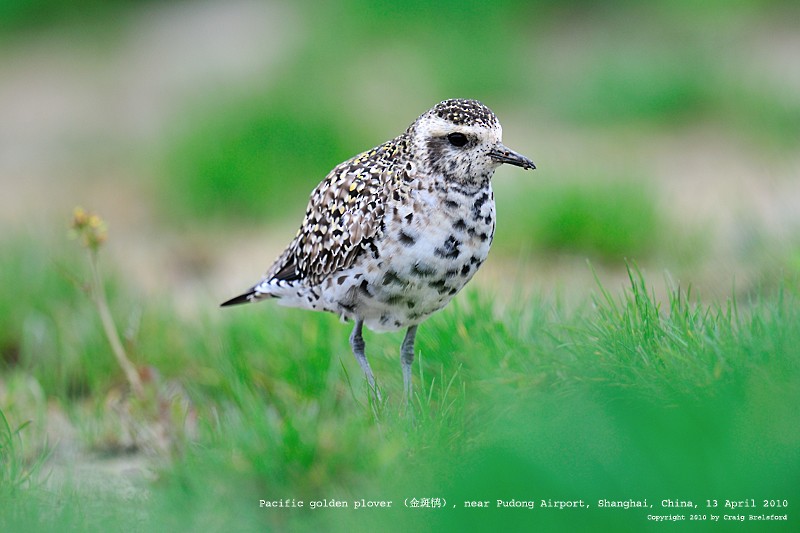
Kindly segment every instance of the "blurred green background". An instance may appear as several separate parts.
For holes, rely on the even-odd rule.
[[[665,415],[661,437],[676,449],[704,436],[702,425],[713,420],[721,457],[707,464],[701,456],[715,448],[677,455],[711,476],[704,491],[725,489],[720,472],[757,439],[725,411],[724,404],[776,408],[788,423],[793,414],[764,398],[796,381],[797,319],[780,295],[796,293],[800,262],[800,3],[788,0],[617,2],[551,1],[343,2],[8,0],[0,3],[0,405],[12,429],[27,421],[21,465],[41,456],[45,440],[60,442],[49,461],[58,472],[71,461],[98,470],[97,453],[118,457],[130,447],[135,466],[149,472],[153,458],[126,438],[112,408],[122,380],[80,284],[86,261],[65,235],[74,205],[101,213],[111,232],[102,262],[118,326],[138,365],[152,365],[168,380],[176,379],[193,403],[207,403],[199,453],[170,462],[158,476],[167,504],[153,515],[164,519],[176,508],[199,509],[215,497],[197,493],[200,479],[219,479],[213,490],[237,497],[254,529],[265,520],[242,499],[276,485],[286,492],[343,494],[391,477],[411,444],[423,450],[408,459],[417,468],[440,465],[419,482],[409,473],[394,481],[410,491],[441,487],[469,498],[460,481],[468,477],[479,499],[504,492],[489,472],[518,470],[539,481],[547,494],[594,493],[610,470],[610,492],[626,498],[626,482],[640,491],[683,490],[696,479],[682,470],[666,481],[632,482],[636,468],[670,478],[668,463],[648,464],[658,444],[635,429]],[[499,224],[491,257],[473,282],[475,292],[495,294],[494,306],[460,297],[457,312],[444,312],[421,341],[436,393],[420,405],[438,413],[419,429],[383,429],[403,420],[373,421],[332,384],[358,378],[353,361],[329,357],[346,351],[347,328],[331,318],[266,307],[220,318],[214,306],[256,280],[294,235],[312,188],[339,162],[401,133],[416,117],[442,99],[479,98],[500,116],[506,144],[537,162],[535,173],[499,168],[494,180]],[[675,297],[669,286],[693,287],[726,323],[748,326],[720,341],[713,325],[683,309],[687,347],[665,346],[673,333],[639,332],[626,315],[596,317],[596,278],[615,295],[628,294],[626,264],[636,262],[648,275],[657,299]],[[656,371],[623,358],[629,338],[613,340],[615,323],[625,335],[656,335],[641,344],[678,358]],[[515,431],[502,427],[540,403],[560,413],[606,410],[607,419],[574,419],[577,445],[544,409]],[[797,468],[797,434],[760,428],[777,439],[763,451]],[[722,312],[731,301],[764,303],[768,316],[742,322]],[[745,491],[759,469],[780,470],[773,462],[742,462],[732,486]],[[495,358],[480,371],[460,367],[448,354],[475,357],[471,343]],[[375,357],[393,374],[395,338],[374,337]],[[566,445],[577,458],[564,479],[546,468]],[[759,360],[758,342],[778,336],[775,360]],[[271,527],[318,526],[319,517],[293,516]],[[66,522],[85,530],[95,509],[79,508]],[[14,479],[9,444],[0,441],[6,480]],[[472,417],[483,405],[498,418],[479,427]],[[361,445],[371,448],[360,467],[347,452]],[[753,364],[768,377],[760,386],[745,378]],[[609,349],[599,360],[590,341],[607,337]],[[682,373],[682,364],[700,352],[709,357]],[[520,295],[532,299],[525,310],[510,311],[504,302],[519,304]],[[447,453],[473,470],[471,476],[448,462]],[[638,454],[639,467],[623,463],[623,454]],[[268,447],[284,455],[259,462]],[[20,496],[20,510],[39,501]],[[227,427],[231,441],[212,436]],[[658,411],[667,402],[678,414]],[[453,390],[436,388],[454,378]],[[670,314],[668,303],[653,312]]]
[[[158,255],[129,265],[131,276],[144,277],[154,290],[215,275],[213,287],[237,288],[222,257],[240,255],[243,264],[266,264],[293,233],[310,191],[334,164],[401,132],[415,117],[445,97],[476,97],[491,106],[503,121],[506,143],[536,160],[540,170],[531,175],[501,168],[495,181],[499,216],[497,251],[496,269],[511,268],[535,285],[565,282],[540,273],[555,263],[582,263],[586,257],[615,273],[626,257],[685,278],[716,295],[727,294],[734,273],[742,291],[779,271],[784,260],[796,267],[797,148],[800,141],[800,105],[796,69],[791,68],[797,44],[793,2],[706,2],[700,5],[675,0],[645,6],[635,2],[479,2],[427,3],[339,2],[334,4],[263,2],[57,2],[5,1],[1,18],[3,175],[6,191],[2,221],[13,230],[40,232],[76,203],[102,208],[112,228],[138,244],[137,253]],[[166,236],[179,250],[150,247],[151,235]],[[270,253],[248,252],[255,237]],[[127,255],[131,243],[116,243]]]

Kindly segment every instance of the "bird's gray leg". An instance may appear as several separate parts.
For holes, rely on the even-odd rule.
[[[404,387],[404,393],[406,400],[406,404],[410,401],[412,393],[412,365],[414,358],[414,349],[415,337],[417,329],[417,325],[415,325],[408,328],[408,329],[401,346],[401,359]]]
[[[376,386],[374,376],[365,354],[365,345],[362,334],[363,319],[357,318],[352,332],[350,336],[350,344],[353,352],[367,379],[369,385],[379,401],[381,400],[381,396]]]

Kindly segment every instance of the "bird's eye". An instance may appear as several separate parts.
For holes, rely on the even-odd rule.
[[[462,147],[466,145],[468,141],[467,137],[463,133],[455,132],[448,135],[447,136],[448,141],[454,146],[458,147]]]

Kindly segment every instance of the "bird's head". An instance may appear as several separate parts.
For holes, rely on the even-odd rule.
[[[495,170],[500,164],[507,163],[527,169],[535,169],[535,164],[529,159],[502,145],[502,128],[493,112],[477,100],[451,99],[441,102],[418,118],[407,130],[417,163],[424,166],[431,174],[444,176],[445,180],[468,184],[484,184],[491,178]]]

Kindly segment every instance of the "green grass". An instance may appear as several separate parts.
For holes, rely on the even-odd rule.
[[[46,372],[36,375],[45,395],[63,399],[96,395],[107,387],[116,365],[112,358],[108,358],[108,345],[100,327],[100,322],[95,310],[83,288],[89,279],[88,261],[72,243],[59,243],[51,238],[36,238],[26,234],[0,243],[3,253],[0,262],[4,292],[0,300],[0,364],[4,370],[19,370],[36,373],[36,369],[47,368]],[[132,300],[110,271],[107,275],[109,295],[121,327],[125,330],[140,309],[140,304],[125,305]]]
[[[709,93],[713,85],[703,75],[707,70],[703,57],[690,50],[683,51],[678,47],[668,47],[645,40],[640,46],[623,47],[616,43],[595,50],[585,69],[571,73],[579,78],[563,84],[565,89],[555,103],[563,117],[579,123],[593,123],[601,125],[636,122],[640,123],[671,124],[685,122],[712,107],[715,96]]]
[[[800,306],[797,280],[786,279],[778,291],[765,292],[752,301],[703,304],[675,287],[665,302],[656,301],[642,276],[634,270],[624,292],[600,288],[582,309],[570,310],[544,298],[516,302],[500,314],[488,297],[469,291],[419,329],[414,397],[410,415],[402,407],[398,350],[402,334],[366,335],[369,356],[388,401],[374,406],[347,344],[349,329],[334,317],[263,304],[222,311],[211,305],[190,320],[178,316],[167,302],[149,305],[129,346],[139,363],[157,368],[163,384],[178,383],[191,405],[180,407],[165,385],[159,404],[174,412],[167,425],[175,435],[169,454],[159,453],[158,481],[145,484],[135,506],[113,491],[98,495],[78,485],[46,490],[37,484],[16,491],[0,517],[3,530],[49,529],[99,531],[111,524],[126,530],[221,530],[231,522],[241,530],[446,530],[503,527],[518,530],[535,523],[546,529],[603,525],[619,530],[647,528],[646,511],[479,511],[459,508],[465,500],[528,499],[646,499],[657,504],[664,498],[705,499],[798,497],[800,425],[795,407],[800,401]],[[63,382],[63,373],[79,367],[87,374],[87,394],[77,398],[52,385],[43,388],[80,429],[88,449],[114,451],[115,431],[128,422],[154,424],[146,403],[122,412],[104,407],[123,379],[108,348],[64,333],[53,317],[45,322],[54,341],[48,353],[55,363],[65,354],[87,351],[71,364],[7,365],[2,374],[6,384],[22,374],[42,384]],[[32,289],[30,304],[16,308],[20,324],[39,314],[52,317],[68,306],[101,338],[99,324],[82,311],[92,307],[61,287],[49,297]],[[391,510],[259,509],[258,499],[394,500]],[[18,406],[0,405],[7,418],[3,451],[26,420]],[[405,498],[446,498],[446,510],[412,510],[401,507]],[[6,459],[5,481],[35,459],[17,450]],[[41,505],[55,498],[61,503],[41,513]],[[18,276],[35,275],[32,269],[19,269]],[[42,278],[54,275],[44,266]]]
[[[233,221],[260,219],[277,220],[303,208],[311,191],[335,164],[356,154],[358,143],[358,128],[326,105],[300,104],[295,100],[278,97],[273,90],[269,97],[238,95],[228,103],[219,103],[210,111],[205,109],[192,111],[182,120],[185,125],[176,136],[167,156],[165,178],[159,182],[161,204],[172,220]],[[369,148],[369,142],[364,142],[361,149]]]
[[[6,0],[0,4],[0,37],[4,37],[6,33],[11,34],[60,25],[66,22],[73,23],[80,23],[84,25],[102,20],[106,22],[121,12],[130,5],[130,2],[122,1],[79,0],[75,2],[64,3],[52,0]]]
[[[615,264],[627,257],[647,258],[664,242],[667,232],[664,227],[666,218],[659,210],[653,193],[640,180],[599,178],[576,181],[555,178],[552,182],[529,184],[515,186],[513,193],[507,190],[497,194],[499,227],[496,233],[497,248],[510,254],[518,252],[555,252],[585,255],[593,259]]]
[[[24,423],[18,427],[14,428],[11,427],[3,411],[0,411],[0,487],[4,496],[17,490],[31,478],[25,466],[21,456],[19,441],[19,434],[29,422]]]

